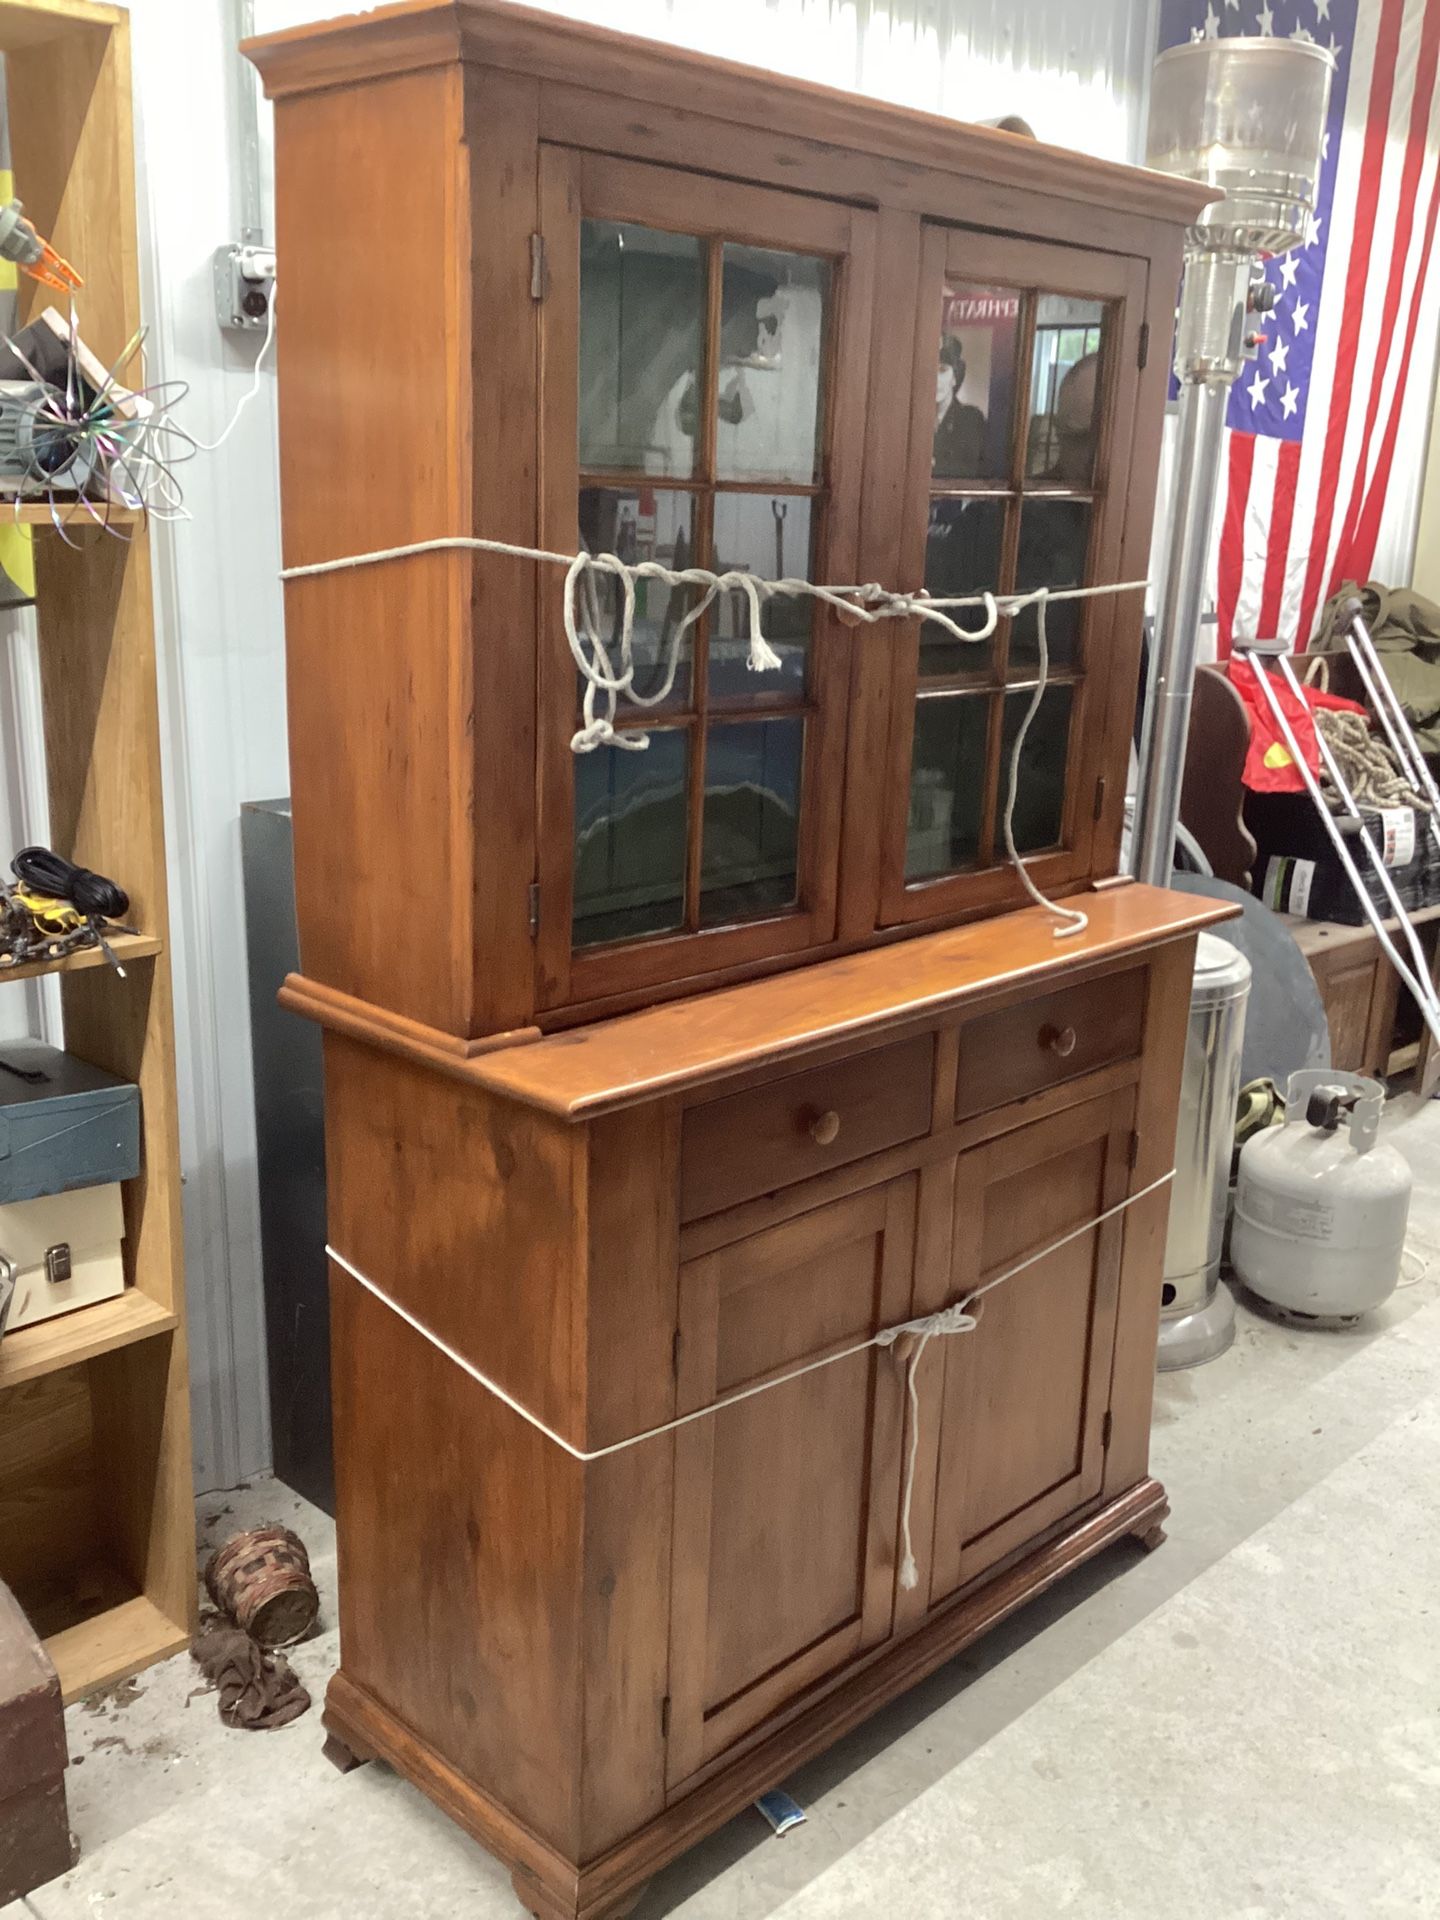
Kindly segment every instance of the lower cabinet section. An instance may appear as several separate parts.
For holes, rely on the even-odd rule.
[[[1126,1196],[1135,1097],[1128,1089],[1002,1136],[958,1158],[955,1175],[950,1298],[990,1286],[975,1305],[979,1326],[971,1334],[933,1343],[921,1400],[920,1455],[915,1504],[929,1520],[928,1551],[921,1553],[922,1588],[933,1607],[1099,1494],[1103,1482],[1105,1426],[1124,1233],[1123,1215],[1083,1230]],[[1036,1251],[1061,1241],[1056,1250],[997,1285],[993,1283]]]
[[[881,1329],[936,1310],[980,1290],[975,1331],[931,1340],[917,1368],[916,1472],[909,1516],[920,1581],[911,1591],[897,1585],[905,1462],[912,1439],[905,1386],[913,1338],[852,1354],[680,1429],[676,1436],[667,1778],[672,1791],[755,1727],[891,1636],[914,1626],[1000,1561],[1098,1497],[1103,1483],[1106,1415],[1124,1237],[1123,1217],[1088,1225],[1123,1200],[1130,1175],[1136,1097],[1129,1087],[1007,1132],[959,1156],[941,1179],[914,1174],[857,1192],[684,1264],[679,1277],[677,1412],[685,1414],[853,1348]],[[1010,1271],[1052,1244],[1055,1250],[1007,1279]],[[917,1245],[936,1250],[917,1264]]]
[[[362,1249],[369,1288],[338,1263],[333,1276],[343,1659],[326,1706],[337,1759],[384,1757],[511,1863],[524,1904],[547,1920],[620,1920],[648,1876],[1047,1586],[1127,1534],[1156,1545],[1167,1508],[1146,1458],[1175,1108],[1190,999],[1191,943],[1121,954],[1063,997],[1008,991],[878,1042],[872,1031],[690,1090],[662,1087],[609,1114],[557,1117],[333,1034],[326,1038],[327,1099],[341,1117],[330,1198],[336,1247]],[[874,1336],[962,1301],[976,1325],[875,1347]],[[582,1039],[520,1048],[553,1048],[573,1074]],[[1000,1042],[1026,1048],[1019,1093]],[[627,1071],[643,1079],[649,1056],[628,1041]],[[1074,1027],[1074,1049],[1042,1042]],[[903,1583],[907,1539],[918,1579]]]
[[[668,1777],[674,1787],[786,1702],[888,1636],[892,1620],[895,1528],[903,1419],[903,1377],[891,1354],[869,1347],[683,1427],[676,1433]],[[684,1414],[854,1347],[907,1316],[913,1284],[918,1176],[909,1175],[834,1202],[683,1265],[679,1293],[679,1412]]]

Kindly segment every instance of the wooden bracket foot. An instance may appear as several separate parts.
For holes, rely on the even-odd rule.
[[[1155,1551],[1165,1540],[1167,1535],[1164,1523],[1169,1516],[1170,1510],[1167,1504],[1157,1516],[1152,1516],[1145,1526],[1137,1530],[1134,1536],[1147,1554]]]
[[[626,1920],[640,1902],[648,1883],[629,1888],[610,1901],[593,1904],[585,1903],[583,1895],[564,1897],[545,1887],[533,1873],[523,1868],[516,1868],[512,1873],[512,1884],[523,1909],[537,1920]]]
[[[373,1756],[358,1752],[333,1732],[327,1731],[323,1749],[324,1757],[343,1775],[369,1763]]]

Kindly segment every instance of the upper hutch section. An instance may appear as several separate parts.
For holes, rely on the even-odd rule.
[[[285,293],[280,392],[287,566],[457,535],[713,570],[959,594],[1136,580],[1145,571],[1181,238],[1203,189],[534,13],[494,0],[419,1],[251,43],[277,110],[277,226]],[[302,963],[313,992],[345,1016],[462,1058],[494,1035],[573,1020],[1009,908],[1023,897],[1003,850],[1003,812],[1014,742],[1040,682],[1039,635],[1032,610],[965,644],[931,621],[849,627],[811,598],[776,599],[765,621],[779,670],[748,670],[747,596],[642,581],[635,604],[637,679],[615,715],[622,744],[571,751],[586,709],[562,624],[563,571],[504,556],[448,550],[288,583],[287,622]],[[1022,755],[1014,835],[1039,885],[1063,895],[1115,870],[1138,662],[1142,602],[1136,595],[1057,604],[1048,617],[1049,673]],[[380,243],[404,257],[408,298],[376,300],[372,260]],[[619,637],[620,593],[600,589],[600,632]]]

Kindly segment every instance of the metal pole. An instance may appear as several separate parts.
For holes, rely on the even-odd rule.
[[[1422,967],[1423,986],[1401,957],[1389,935],[1382,914],[1370,894],[1348,845],[1323,797],[1319,784],[1305,759],[1298,740],[1257,654],[1236,648],[1240,657],[1248,658],[1255,680],[1282,736],[1337,855],[1350,880],[1359,903],[1397,973],[1411,993],[1431,1033],[1440,1041],[1440,1001]],[[1362,823],[1362,838],[1382,875],[1385,870]]]
[[[1315,727],[1316,746],[1329,780],[1356,825],[1358,835],[1370,859],[1393,914],[1405,936],[1420,978],[1428,980],[1428,965],[1413,925],[1365,820],[1363,813],[1318,723]],[[1281,653],[1276,659],[1292,693],[1300,705],[1305,705],[1304,693],[1288,656]]]
[[[1393,687],[1357,604],[1347,633],[1347,646],[1400,761],[1415,786],[1427,796],[1433,810],[1431,823],[1440,822],[1440,792],[1401,703]]]
[[[1187,382],[1182,391],[1175,501],[1164,589],[1151,657],[1151,677],[1142,739],[1132,868],[1139,879],[1161,887],[1170,883],[1193,686],[1199,646],[1199,625],[1230,380],[1213,378]]]
[[[1372,708],[1378,717],[1402,773],[1418,792],[1421,782],[1401,734],[1396,728],[1374,675],[1352,636],[1347,634],[1347,647]],[[1440,849],[1440,823],[1435,816],[1433,809],[1426,812],[1426,819],[1432,838]]]

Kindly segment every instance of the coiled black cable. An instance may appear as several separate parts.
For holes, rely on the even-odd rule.
[[[22,887],[35,893],[68,901],[83,915],[112,920],[120,920],[129,911],[129,897],[115,882],[102,875],[75,865],[47,848],[29,847],[16,854],[11,868]]]

